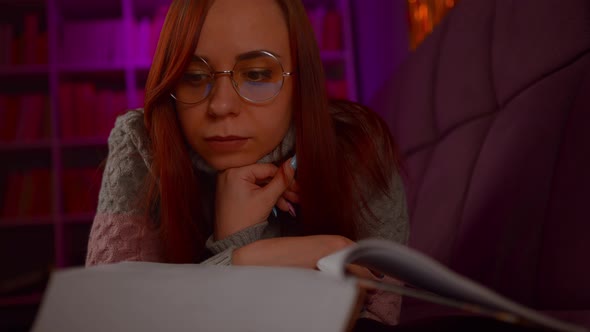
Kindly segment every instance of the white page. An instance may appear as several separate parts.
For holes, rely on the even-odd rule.
[[[344,331],[348,325],[359,295],[355,280],[335,278],[318,271],[290,268],[254,267],[231,267],[127,262],[88,268],[76,268],[55,273],[51,279],[32,331],[88,332],[99,331],[229,331]]]
[[[447,298],[479,305],[489,309],[509,312],[543,326],[559,330],[577,332],[587,331],[585,328],[557,320],[514,302],[475,282],[454,272],[431,258],[406,246],[390,241],[375,239],[367,239],[333,254],[322,258],[317,265],[319,269],[341,278],[345,273],[344,266],[352,262],[376,269],[419,288]]]

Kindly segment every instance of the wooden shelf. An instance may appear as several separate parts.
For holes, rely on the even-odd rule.
[[[14,75],[23,76],[49,75],[49,65],[38,64],[40,65],[0,65],[0,77],[9,76],[16,76]]]
[[[107,72],[124,72],[126,68],[125,64],[98,63],[72,63],[70,64],[59,64],[57,67],[59,72],[68,73],[84,73]]]
[[[341,60],[342,61],[346,61],[346,53],[343,51],[323,51],[322,50],[321,55],[323,61],[337,61]]]
[[[36,217],[30,216],[32,217],[25,217],[3,218],[5,217],[0,218],[0,228],[28,227],[41,226],[49,226],[53,225],[54,219],[50,216],[42,216]]]
[[[34,141],[26,142],[0,142],[0,153],[3,152],[23,151],[26,150],[39,150],[50,149],[52,146],[51,140],[47,139]]]
[[[93,212],[87,212],[83,213],[69,214],[64,217],[63,220],[65,224],[91,224],[94,218],[95,213]]]
[[[61,141],[60,146],[65,149],[72,148],[76,148],[93,147],[91,148],[100,147],[106,147],[108,143],[108,137],[87,137],[85,138],[73,138]]]

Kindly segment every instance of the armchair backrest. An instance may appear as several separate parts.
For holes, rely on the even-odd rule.
[[[405,159],[407,175],[406,184],[411,224],[410,246],[428,254],[455,270],[486,285],[519,302],[543,310],[584,312],[590,325],[590,234],[590,0],[462,0],[398,71],[372,104],[380,113],[389,115],[387,120]],[[412,310],[412,301],[407,301],[401,317],[419,317],[422,313]]]

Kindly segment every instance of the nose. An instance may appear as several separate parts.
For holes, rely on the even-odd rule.
[[[230,115],[235,115],[239,114],[238,101],[239,97],[237,93],[234,89],[234,84],[231,78],[231,71],[216,72],[215,78],[213,90],[212,89],[208,109],[208,114],[214,117],[222,117]]]

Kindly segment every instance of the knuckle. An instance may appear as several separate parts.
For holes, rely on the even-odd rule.
[[[343,248],[347,247],[353,243],[353,241],[343,236],[337,235],[333,237],[333,244],[336,250],[345,249]]]

